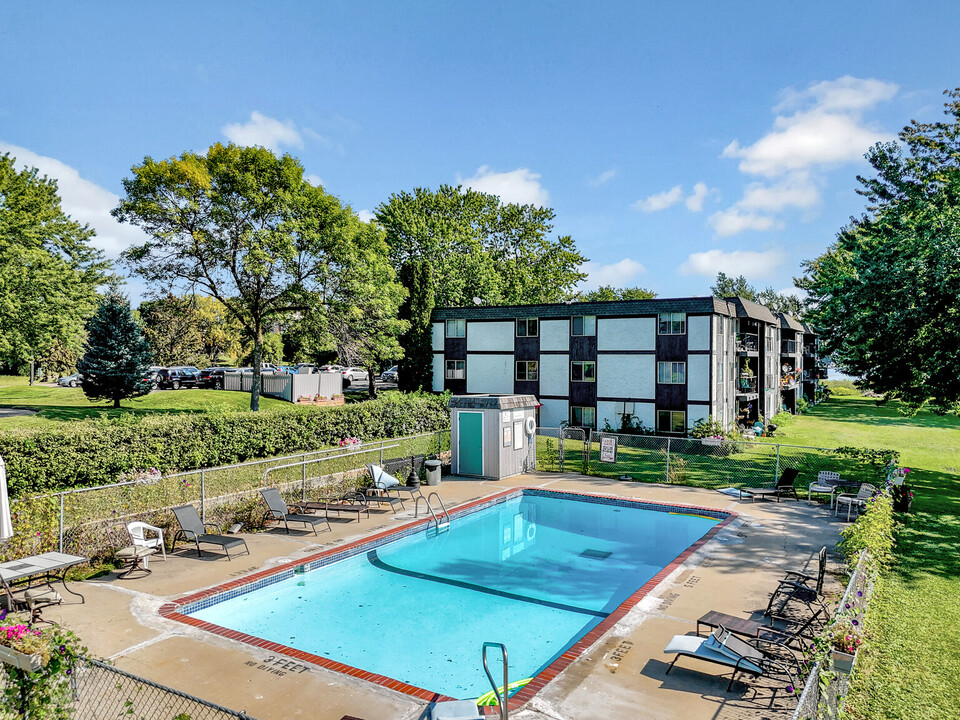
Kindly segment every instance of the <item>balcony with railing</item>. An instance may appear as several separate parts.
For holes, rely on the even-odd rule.
[[[796,355],[798,351],[799,344],[793,340],[783,340],[781,343],[781,355]]]
[[[790,370],[790,371],[782,373],[780,379],[781,389],[795,389],[799,384],[803,375],[802,371],[796,370]]]
[[[758,378],[754,375],[740,375],[737,380],[736,388],[736,394],[739,399],[754,399],[759,397],[758,388]]]
[[[808,343],[803,345],[803,353],[805,356],[809,356],[813,357],[817,355],[817,348],[815,344]]]
[[[759,352],[759,335],[747,333],[738,333],[736,336],[736,348],[737,352],[747,354],[747,353],[756,354]]]

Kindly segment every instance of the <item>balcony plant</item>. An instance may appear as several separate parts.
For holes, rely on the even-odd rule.
[[[898,485],[894,484],[890,489],[891,498],[893,503],[893,510],[899,512],[908,512],[911,508],[914,496],[914,492],[910,486],[903,484]]]
[[[847,674],[851,673],[859,649],[863,641],[863,632],[859,619],[851,617],[841,617],[828,626],[824,634],[818,641],[822,650],[829,652],[830,664],[833,670]]]

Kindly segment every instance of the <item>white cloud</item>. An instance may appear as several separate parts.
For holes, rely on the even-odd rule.
[[[587,261],[583,266],[583,270],[587,273],[588,277],[581,285],[579,289],[584,290],[593,290],[605,285],[616,287],[629,287],[635,284],[637,276],[646,272],[646,268],[640,263],[629,258],[625,258],[617,262],[605,265]]]
[[[617,174],[617,169],[610,169],[605,171],[596,177],[588,179],[588,184],[594,187],[598,187],[612,180]]]
[[[669,190],[649,196],[645,199],[635,202],[632,207],[647,213],[660,211],[668,208],[682,201],[683,197],[682,187],[678,185]]]
[[[316,187],[321,187],[324,185],[323,181],[321,177],[315,174],[307,174],[303,177],[308,183]]]
[[[724,150],[721,157],[741,158],[739,169],[745,173],[775,177],[787,172],[859,160],[867,149],[876,142],[893,140],[894,136],[864,123],[861,113],[882,101],[892,98],[899,89],[896,85],[873,79],[860,79],[847,76],[835,80],[820,82],[803,91],[787,90],[785,100],[776,106],[775,112],[796,111],[791,115],[778,115],[770,132],[751,145],[743,146],[734,139]]]
[[[541,175],[533,172],[526,168],[519,168],[512,171],[500,173],[493,172],[487,165],[479,167],[474,177],[463,179],[458,175],[457,183],[478,191],[495,195],[499,197],[502,203],[513,203],[543,207],[549,205],[549,193],[539,182]]]
[[[810,208],[820,204],[820,194],[818,189],[807,172],[790,173],[781,181],[772,185],[768,185],[761,183],[753,183],[747,186],[742,199],[736,203],[735,207],[751,211],[778,212],[788,207]]]
[[[132,225],[119,223],[109,213],[119,203],[119,196],[92,182],[81,177],[77,170],[54,158],[43,156],[24,148],[0,142],[0,153],[9,153],[16,158],[18,166],[35,167],[44,175],[56,180],[63,210],[74,220],[83,224],[88,224],[98,233],[91,241],[92,245],[104,251],[108,258],[116,258],[121,251],[132,245],[145,242],[148,238],[140,229]]]
[[[716,249],[698,253],[692,253],[680,267],[679,272],[684,275],[700,275],[708,277],[715,277],[719,271],[734,276],[743,275],[751,277],[765,277],[770,275],[784,262],[784,255],[782,251],[775,249],[764,251],[749,251],[739,250],[728,252]]]
[[[719,237],[728,237],[747,230],[766,231],[783,228],[783,223],[778,221],[773,217],[751,213],[745,213],[736,207],[712,214],[708,221]]]
[[[686,198],[685,203],[688,210],[692,212],[700,212],[703,208],[704,203],[708,197],[719,197],[719,191],[715,189],[710,189],[704,182],[699,182],[694,185],[693,193]]]
[[[368,209],[361,209],[357,214],[359,219],[363,222],[369,222],[375,218],[375,214]]]
[[[260,146],[278,152],[282,146],[302,148],[304,144],[302,135],[292,120],[280,121],[253,110],[249,121],[245,123],[227,124],[222,129],[223,134],[231,141],[241,146]]]

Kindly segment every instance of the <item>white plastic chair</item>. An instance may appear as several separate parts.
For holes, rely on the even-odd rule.
[[[166,559],[164,542],[163,541],[162,529],[139,521],[135,521],[127,524],[127,529],[132,541],[133,547],[159,548],[161,552],[163,561]],[[149,556],[144,559],[144,568],[148,567]],[[156,533],[155,537],[147,536],[147,532]]]
[[[830,494],[830,507],[833,508],[834,504],[835,493],[840,482],[840,476],[838,472],[832,471],[820,471],[815,482],[810,483],[808,490],[808,501],[811,500],[811,494],[814,492]]]
[[[841,504],[847,504],[847,520],[850,521],[853,507],[863,508],[868,500],[876,493],[876,489],[874,485],[867,483],[863,483],[860,487],[858,494],[851,494],[847,493],[838,495],[836,501],[835,517],[839,513]]]

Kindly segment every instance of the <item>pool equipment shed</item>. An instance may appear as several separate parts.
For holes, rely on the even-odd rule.
[[[451,411],[451,430],[452,474],[497,480],[534,470],[536,465],[536,409],[539,401],[532,395],[460,395],[451,397],[448,405]]]

